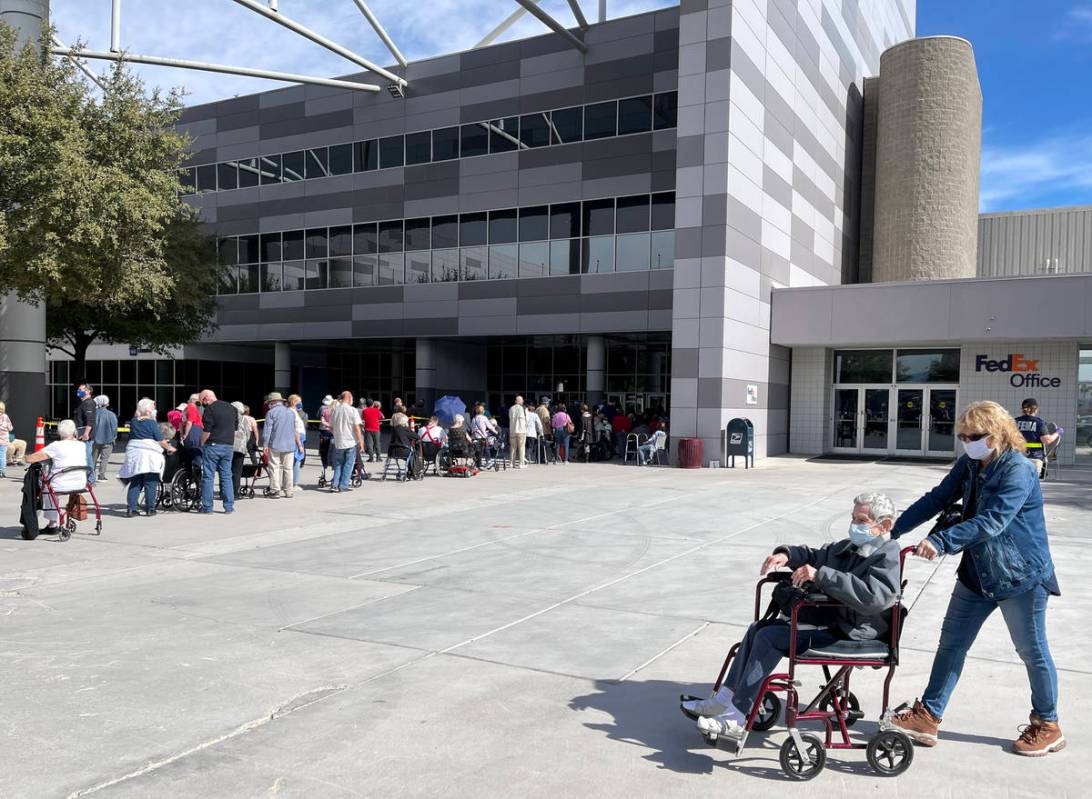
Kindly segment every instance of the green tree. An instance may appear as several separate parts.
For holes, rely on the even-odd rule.
[[[87,348],[92,341],[121,342],[161,351],[193,341],[214,327],[215,306],[207,298],[214,293],[220,269],[211,239],[202,234],[197,214],[181,199],[179,173],[189,142],[174,126],[183,107],[179,91],[150,91],[122,64],[113,65],[100,100],[69,62],[38,55],[30,48],[16,49],[14,31],[0,24],[0,284],[16,291],[23,300],[47,303],[47,332],[52,346],[74,357],[76,379],[82,378]]]

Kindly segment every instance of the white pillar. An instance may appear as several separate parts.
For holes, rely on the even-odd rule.
[[[274,390],[284,394],[292,389],[291,382],[292,377],[290,345],[286,342],[275,342],[274,365]]]
[[[605,342],[603,336],[588,336],[586,351],[587,370],[586,379],[586,395],[588,404],[593,406],[597,404],[603,399],[605,390],[606,357]]]

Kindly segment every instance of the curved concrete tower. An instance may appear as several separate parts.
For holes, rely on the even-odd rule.
[[[975,277],[976,257],[982,100],[972,47],[968,41],[954,37],[929,37],[909,40],[893,46],[881,55],[876,152],[876,177],[872,281],[878,282]]]

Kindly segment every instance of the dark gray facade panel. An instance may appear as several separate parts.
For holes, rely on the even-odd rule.
[[[676,181],[676,170],[672,169],[668,170],[659,170],[652,173],[651,178],[650,191],[655,192],[670,191],[675,189]]]
[[[352,209],[352,219],[354,223],[401,219],[405,216],[401,190],[396,198],[386,202],[376,202],[368,204],[355,206]]]
[[[463,82],[458,72],[441,74],[412,79],[411,87],[407,90],[409,96],[418,97],[447,92],[463,88]]]
[[[792,186],[767,165],[763,164],[763,176],[762,189],[780,204],[783,208],[792,208]]]
[[[670,311],[672,307],[673,290],[669,288],[664,289],[655,289],[647,292],[648,310],[665,310]]]
[[[230,311],[253,310],[260,308],[259,295],[226,295],[217,298],[218,309]]]
[[[460,107],[460,119],[463,124],[489,120],[510,116],[517,116],[520,112],[520,100],[517,96],[470,105]]]
[[[512,280],[498,280],[496,281],[475,281],[458,283],[458,300],[496,299],[501,298],[512,298],[517,297],[518,281]]]
[[[309,133],[328,129],[354,125],[354,114],[352,109],[346,109],[325,114],[277,121],[268,123],[262,122],[260,126],[260,132],[261,138],[266,139]]]
[[[580,312],[585,313],[631,311],[647,311],[649,299],[647,291],[627,291],[623,292],[600,292],[581,295],[579,305]],[[555,306],[551,312],[556,312],[560,309]]]
[[[460,72],[460,88],[468,88],[501,82],[520,78],[520,64],[518,59],[489,64],[484,66],[468,69],[464,67]],[[474,53],[464,53],[464,59]]]
[[[351,330],[353,338],[364,338],[375,337],[384,338],[395,337],[403,335],[403,319],[391,319],[389,320],[375,320],[353,321]]]
[[[706,69],[707,73],[723,70],[731,68],[732,62],[732,40],[728,38],[709,40],[706,44]]]
[[[275,106],[261,108],[259,112],[259,123],[273,123],[291,119],[301,118],[305,116],[306,112],[306,102],[293,102]]]
[[[519,108],[521,113],[552,110],[583,104],[585,99],[585,91],[583,85],[566,87],[519,96]]]
[[[583,162],[583,179],[586,181],[606,178],[610,178],[647,173],[651,172],[651,153],[646,153],[610,158],[596,159]]]
[[[458,336],[459,328],[458,317],[444,317],[442,318],[422,318],[404,319],[402,325],[402,334],[409,336]]]
[[[258,126],[261,119],[261,112],[257,109],[241,113],[219,117],[217,121],[217,132],[224,132],[244,128]]]
[[[457,177],[452,179],[446,179],[407,184],[404,190],[404,201],[431,199],[458,195],[460,191],[460,179]]]
[[[519,41],[515,42],[507,42],[483,48],[466,51],[460,54],[460,72],[466,72],[502,65],[514,62],[518,64],[523,56]]]
[[[641,133],[613,138],[590,141],[583,143],[583,158],[585,162],[600,158],[610,158],[622,156],[646,154],[652,152],[652,138],[651,133]]]
[[[514,281],[518,297],[532,297],[566,295],[579,295],[581,291],[581,279],[579,275],[570,275],[547,278],[531,279],[525,279]]]
[[[673,348],[671,355],[671,373],[672,377],[684,378],[697,378],[699,367],[699,348]]]
[[[519,169],[534,169],[584,161],[584,145],[580,143],[579,143],[519,151],[518,156]]]
[[[719,378],[703,378],[699,377],[697,380],[697,407],[702,408],[718,408],[723,407],[723,380]]]
[[[587,78],[587,84],[585,88],[585,101],[591,103],[610,100],[615,98],[652,93],[654,80],[652,72],[609,80],[599,80],[589,67],[586,72]]]

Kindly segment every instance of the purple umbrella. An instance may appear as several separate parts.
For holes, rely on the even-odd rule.
[[[466,408],[465,403],[458,397],[446,395],[438,399],[435,403],[433,412],[444,427],[449,427],[453,424],[455,415],[465,415]]]

